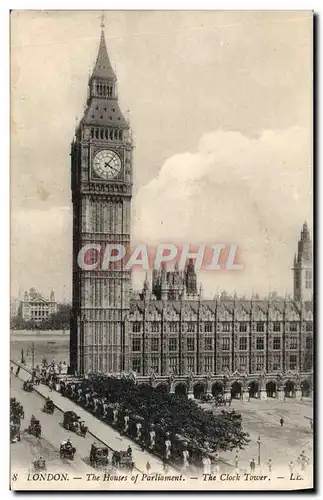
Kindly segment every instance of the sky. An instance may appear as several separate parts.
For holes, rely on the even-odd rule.
[[[312,14],[306,11],[105,11],[105,35],[110,59],[117,73],[119,100],[125,116],[130,120],[135,142],[134,161],[134,192],[132,206],[132,241],[153,244],[172,242],[196,244],[237,243],[243,271],[202,272],[199,276],[206,298],[223,289],[242,295],[292,292],[292,264],[302,224],[306,219],[312,229]],[[88,78],[96,58],[100,36],[101,11],[14,11],[11,17],[11,295],[16,295],[33,286],[46,296],[53,288],[59,300],[71,298],[72,226],[70,179],[70,147],[76,124],[84,111]],[[141,273],[134,273],[134,286],[139,287],[142,277]]]

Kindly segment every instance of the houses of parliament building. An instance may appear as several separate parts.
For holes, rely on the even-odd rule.
[[[132,154],[133,146],[129,123],[124,117],[118,103],[117,79],[110,62],[102,29],[97,59],[88,83],[88,97],[85,112],[77,128],[71,147],[71,183],[73,210],[73,295],[70,342],[70,373],[85,374],[91,372],[111,373],[134,372],[138,382],[147,382],[162,389],[198,398],[207,393],[221,393],[245,399],[256,396],[262,399],[308,396],[313,389],[312,366],[313,355],[312,246],[309,230],[305,222],[302,228],[294,261],[294,300],[270,297],[264,301],[254,297],[248,300],[222,295],[212,300],[203,300],[200,294],[193,260],[189,261],[184,271],[163,269],[153,272],[151,286],[146,278],[141,292],[134,296],[131,285],[131,272],[121,267],[113,270],[83,269],[78,264],[78,254],[84,246],[118,243],[129,249],[133,168]]]

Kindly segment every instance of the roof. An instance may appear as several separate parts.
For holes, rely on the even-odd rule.
[[[108,54],[105,40],[104,31],[101,31],[101,36],[98,54],[97,57],[94,69],[93,70],[91,78],[95,78],[110,79],[116,80],[116,77],[110,62]]]
[[[119,106],[117,99],[105,99],[93,97],[88,105],[83,117],[82,122],[88,125],[94,125],[98,126],[101,125],[118,127],[123,128],[128,128],[129,126],[122,113]]]
[[[273,312],[281,313],[286,312],[299,314],[301,309],[300,304],[290,299],[285,301],[280,299],[276,301],[267,299],[263,300],[232,299],[218,300],[195,300],[169,301],[151,300],[146,303],[142,300],[132,299],[130,303],[130,311],[133,312],[137,309],[141,312],[145,310],[145,305],[150,309],[156,309],[157,313],[161,313],[163,309],[173,308],[178,314],[182,307],[191,309],[195,313],[200,309],[206,309],[215,314],[216,309],[226,311],[231,314],[238,311],[249,313],[252,311],[251,310],[267,314],[269,309]],[[310,311],[314,308],[312,302],[304,302],[303,307],[305,311]]]

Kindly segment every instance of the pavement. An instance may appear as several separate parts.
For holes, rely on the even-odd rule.
[[[151,472],[163,472],[163,464],[162,460],[146,451],[142,451],[140,447],[133,441],[124,436],[122,436],[116,430],[104,423],[69,399],[64,397],[59,393],[55,391],[51,391],[47,386],[43,385],[35,386],[33,393],[27,393],[20,391],[24,394],[33,395],[39,399],[39,395],[45,398],[50,397],[53,401],[55,405],[61,412],[73,411],[79,415],[89,429],[87,441],[91,440],[87,450],[88,456],[91,444],[97,439],[114,450],[126,450],[130,444],[132,449],[136,469],[142,472],[146,472],[146,465],[148,460],[151,466]],[[21,380],[30,380],[30,373],[22,367],[18,375]],[[169,474],[179,474],[175,469],[169,468]],[[79,437],[75,433],[71,433],[74,442],[74,436]],[[41,423],[45,414],[41,414]],[[16,398],[20,401],[21,397],[20,394]],[[11,379],[15,379],[14,375]],[[60,418],[62,419],[62,412]]]

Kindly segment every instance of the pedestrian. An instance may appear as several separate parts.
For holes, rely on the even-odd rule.
[[[234,464],[235,472],[237,475],[239,472],[239,457],[237,453],[234,460]]]
[[[150,461],[147,461],[146,466],[147,474],[149,475],[151,467],[150,463],[148,462]]]
[[[284,420],[282,416],[280,419],[280,424],[282,428],[284,424]]]
[[[252,474],[255,470],[256,465],[255,463],[255,459],[253,458],[250,463],[250,470]]]

